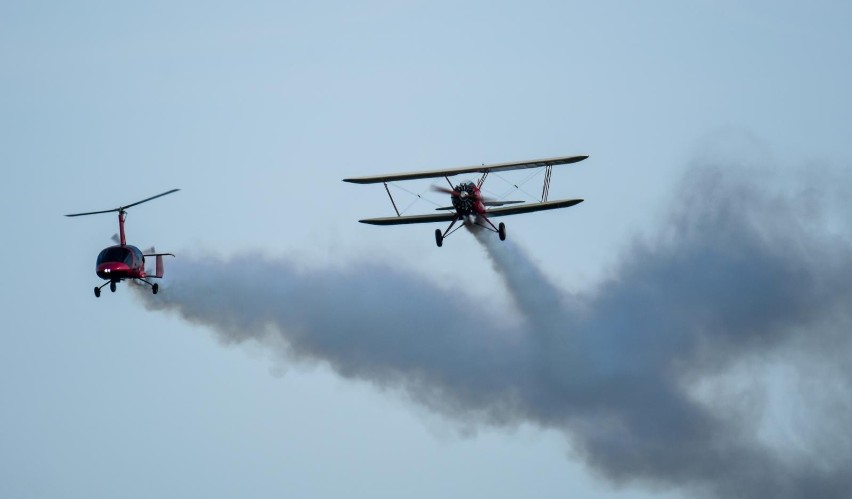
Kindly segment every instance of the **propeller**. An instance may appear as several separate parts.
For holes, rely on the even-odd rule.
[[[452,195],[453,196],[459,196],[460,194],[458,191],[441,186],[436,185],[432,185],[431,187],[433,191],[439,192]]]
[[[468,191],[451,189],[438,185],[432,185],[431,187],[433,191],[439,192],[463,199],[466,199],[470,194]],[[498,202],[494,199],[489,197],[483,196],[480,192],[478,199],[484,202]]]

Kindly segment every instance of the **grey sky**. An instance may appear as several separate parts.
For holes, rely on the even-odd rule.
[[[511,307],[510,297],[475,239],[462,233],[437,250],[428,226],[387,229],[361,226],[356,218],[391,214],[382,189],[340,183],[347,176],[584,153],[591,159],[556,171],[550,197],[584,197],[588,201],[570,210],[507,219],[510,237],[563,289],[593,291],[619,268],[637,236],[664,237],[680,180],[697,158],[712,154],[724,168],[756,167],[767,178],[792,169],[818,172],[848,165],[852,37],[848,33],[849,6],[841,2],[706,2],[596,3],[390,2],[303,4],[168,2],[121,6],[108,2],[3,4],[0,8],[0,160],[6,284],[2,289],[4,348],[0,349],[0,496],[9,497],[357,496],[387,497],[576,495],[586,497],[644,497],[652,491],[646,483],[626,482],[619,489],[585,466],[563,434],[525,424],[513,431],[478,426],[475,434],[406,400],[406,396],[334,375],[321,365],[290,364],[255,344],[224,348],[209,329],[145,310],[126,287],[95,300],[93,259],[117,229],[112,215],[70,220],[63,213],[110,208],[178,186],[183,191],[129,212],[128,242],[173,251],[186,260],[256,251],[309,269],[345,267],[355,262],[380,261],[442,286],[455,286],[462,274],[471,298],[502,313]],[[799,427],[780,399],[772,397],[775,436]],[[713,379],[708,389],[736,386]],[[845,229],[848,220],[841,214],[832,222]],[[750,367],[733,366],[734,379]]]

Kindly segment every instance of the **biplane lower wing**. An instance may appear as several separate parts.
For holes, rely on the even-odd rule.
[[[535,203],[522,204],[495,208],[488,210],[485,214],[488,218],[556,209],[571,207],[584,201],[581,199],[571,199],[569,200],[559,200]],[[458,217],[453,213],[441,213],[439,214],[433,214],[406,216],[400,216],[364,219],[358,221],[362,223],[374,225],[395,225],[425,223],[444,222],[450,222]]]
[[[439,214],[416,215],[408,216],[399,216],[378,218],[364,219],[358,221],[362,223],[374,225],[390,225],[413,224],[422,223],[445,222],[450,222],[457,216],[453,213],[441,213]]]
[[[496,217],[541,211],[571,207],[584,201],[581,199],[571,199],[569,200],[557,200],[544,202],[524,204],[495,208],[491,209],[486,212],[486,217]]]

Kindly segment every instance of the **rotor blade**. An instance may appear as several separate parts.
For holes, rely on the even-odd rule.
[[[134,203],[122,207],[119,209],[124,209],[138,205],[157,198],[176,192],[181,189],[173,189],[166,192],[156,195]]]
[[[73,217],[89,215],[107,213],[120,211],[121,209],[122,208],[118,208],[114,209],[98,211],[81,213],[71,214],[67,214],[64,216],[69,217]]]
[[[114,209],[105,210],[89,212],[82,213],[70,214],[64,216],[71,217],[98,214],[114,212],[122,211],[126,209],[160,197],[179,191],[181,189],[173,189],[168,191],[145,199],[137,202]]]

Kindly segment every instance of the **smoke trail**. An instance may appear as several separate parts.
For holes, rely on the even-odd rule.
[[[382,264],[352,266],[347,270],[301,271],[290,262],[248,255],[225,261],[175,261],[161,295],[141,294],[149,308],[176,312],[186,319],[213,327],[225,343],[257,340],[274,346],[290,359],[325,363],[342,376],[400,389],[430,409],[464,422],[511,426],[526,422],[562,431],[588,464],[615,482],[639,481],[728,497],[846,497],[852,486],[852,445],[844,426],[852,414],[850,399],[849,317],[845,308],[852,298],[852,255],[825,193],[844,200],[843,182],[824,183],[811,177],[807,184],[771,189],[760,184],[766,179],[734,173],[736,169],[704,166],[690,170],[659,240],[632,244],[611,279],[587,294],[570,295],[555,287],[512,240],[500,242],[490,233],[475,233],[524,317],[521,326],[505,326],[459,290],[447,290]],[[811,405],[793,412],[804,419],[800,440],[775,442],[765,413],[782,402]],[[770,374],[779,366],[803,377],[804,394],[794,386],[783,386],[782,396],[769,401],[767,394],[779,383]]]

